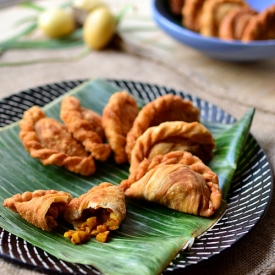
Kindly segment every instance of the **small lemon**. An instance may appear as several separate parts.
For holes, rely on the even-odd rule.
[[[52,38],[56,38],[61,37],[68,35],[73,32],[75,27],[75,23],[73,17],[68,13],[64,10],[60,9],[50,9],[40,14],[38,21],[38,27],[41,29],[43,33]]]
[[[95,9],[90,12],[85,20],[83,28],[83,38],[85,43],[91,48],[97,50],[103,49],[111,40],[116,30],[116,20],[114,16],[108,8],[104,6],[102,6]]]

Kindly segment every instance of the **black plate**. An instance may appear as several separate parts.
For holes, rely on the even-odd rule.
[[[228,207],[226,214],[223,217],[215,226],[199,239],[195,240],[194,244],[190,250],[179,253],[162,274],[178,274],[182,271],[206,262],[229,250],[232,246],[236,244],[253,229],[257,225],[264,215],[270,203],[273,185],[271,170],[266,155],[255,139],[250,135],[240,158],[240,165],[236,172],[229,192],[227,197]],[[86,265],[65,262],[54,257],[0,228],[0,255],[5,258],[19,264],[23,264],[31,268],[52,274],[56,273],[71,274],[102,274],[95,269]],[[43,106],[63,94],[85,81],[83,80],[69,81],[47,85],[27,90],[11,96],[0,101],[0,126],[3,127],[16,121],[22,117],[23,112],[33,105]],[[219,108],[210,103],[186,93],[167,88],[149,84],[129,81],[117,80],[108,80],[112,83],[122,88],[143,99],[147,102],[167,93],[177,94],[192,101],[201,111],[201,120],[229,124],[235,122],[234,118]]]

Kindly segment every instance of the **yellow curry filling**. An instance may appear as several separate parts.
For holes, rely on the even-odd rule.
[[[73,223],[76,230],[69,230],[64,233],[64,237],[69,238],[73,244],[78,244],[83,243],[89,241],[91,237],[95,237],[97,241],[102,242],[106,242],[109,236],[110,230],[116,230],[119,226],[119,221],[116,214],[112,210],[100,208],[95,210],[95,209],[90,208],[83,211],[83,214],[81,218],[77,220]]]

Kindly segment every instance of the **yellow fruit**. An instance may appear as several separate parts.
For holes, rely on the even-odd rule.
[[[89,12],[93,9],[99,6],[105,5],[99,0],[74,0],[73,5],[73,7],[77,8],[84,11]]]
[[[103,49],[111,40],[116,30],[116,20],[110,10],[106,7],[99,7],[89,13],[84,23],[83,30],[83,38],[85,43],[91,48],[97,50]]]
[[[49,9],[41,14],[39,17],[38,22],[38,26],[42,31],[43,33],[52,38],[56,38],[61,37],[68,35],[73,32],[75,27],[75,23],[73,18],[70,14],[65,11],[61,9]]]

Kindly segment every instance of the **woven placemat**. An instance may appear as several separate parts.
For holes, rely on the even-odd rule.
[[[256,108],[256,113],[252,124],[251,132],[267,154],[271,167],[275,167],[275,147],[274,143],[275,135],[275,114],[269,110],[264,110],[262,105],[257,109],[258,102],[243,102],[234,100],[234,95],[224,97],[227,91],[213,83],[207,83],[197,75],[187,70],[173,67],[171,63],[161,62],[153,59],[149,60],[148,56],[143,58],[142,54],[134,55],[116,51],[108,50],[101,52],[94,52],[82,59],[75,62],[40,64],[9,68],[0,68],[0,81],[2,88],[0,94],[1,98],[20,91],[37,86],[61,81],[100,77],[138,81],[161,85],[181,90],[195,95],[220,107],[238,119],[252,106]],[[200,267],[196,267],[192,270],[188,270],[182,274],[221,274],[225,275],[274,274],[275,270],[275,259],[274,255],[275,247],[275,235],[274,226],[275,204],[273,200],[265,217],[257,227],[242,241],[230,249],[228,253],[224,254]],[[3,57],[7,61],[22,59],[30,54],[33,58],[54,55],[76,55],[80,49],[67,49],[66,52],[61,51],[49,52],[51,51],[19,52],[14,51]],[[18,275],[33,274],[41,274],[41,270],[31,271],[6,260],[0,259],[0,274]]]

